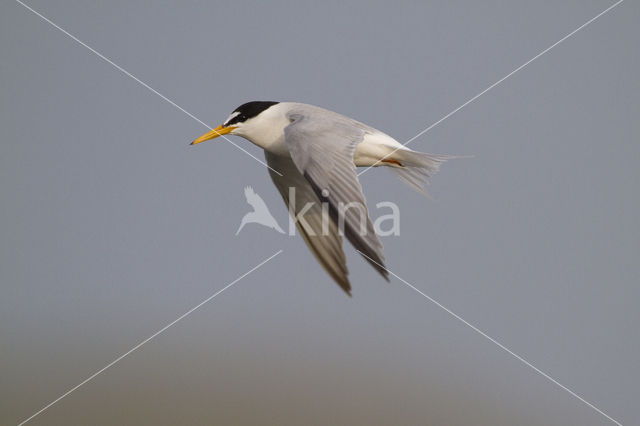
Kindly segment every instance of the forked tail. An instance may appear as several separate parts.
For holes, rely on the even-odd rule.
[[[461,157],[446,155],[438,155],[418,152],[406,149],[399,149],[392,154],[393,163],[400,163],[392,165],[391,169],[397,176],[400,179],[418,192],[428,197],[430,197],[426,189],[430,178],[437,173],[441,164],[448,160]]]

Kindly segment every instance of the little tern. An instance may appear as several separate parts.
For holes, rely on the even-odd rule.
[[[399,178],[416,190],[426,195],[425,186],[429,178],[437,172],[441,163],[454,157],[416,152],[404,146],[390,136],[374,128],[338,113],[308,104],[284,102],[252,101],[244,104],[235,109],[223,124],[193,141],[193,145],[228,134],[240,136],[264,149],[271,179],[279,191],[293,218],[302,237],[318,261],[339,286],[350,296],[351,290],[341,236],[344,235],[372,266],[388,281],[382,244],[375,232],[367,210],[365,198],[356,171],[356,167],[384,166],[392,169]]]

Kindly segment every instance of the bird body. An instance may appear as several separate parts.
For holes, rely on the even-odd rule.
[[[227,119],[224,124],[195,140],[193,145],[225,134],[238,135],[264,149],[270,175],[294,219],[302,237],[318,261],[348,295],[351,289],[342,244],[342,234],[387,281],[388,277],[381,243],[373,228],[364,197],[356,172],[356,167],[383,166],[390,167],[400,179],[424,195],[427,179],[437,172],[440,164],[452,157],[422,153],[410,150],[385,133],[351,118],[326,109],[301,103],[255,101],[241,105]]]
[[[293,117],[312,115],[320,123],[328,123],[334,126],[343,126],[359,130],[362,139],[358,144],[354,153],[354,162],[356,166],[361,167],[378,166],[377,162],[383,157],[396,149],[410,150],[388,135],[372,127],[338,113],[319,107],[306,104],[290,102],[281,102],[270,107],[255,117],[245,126],[239,127],[233,134],[243,137],[266,151],[276,155],[289,156],[290,153],[285,141],[284,129],[292,123]],[[234,113],[226,120],[229,121],[234,118]],[[389,161],[386,165],[395,164]],[[393,153],[389,159],[393,159]],[[325,130],[319,127],[320,131]]]

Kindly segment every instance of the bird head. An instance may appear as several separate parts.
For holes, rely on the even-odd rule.
[[[244,104],[235,109],[223,124],[208,132],[198,138],[190,144],[193,145],[228,134],[233,134],[241,136],[249,136],[253,131],[257,130],[261,127],[259,118],[260,114],[279,102],[263,101],[253,101]]]

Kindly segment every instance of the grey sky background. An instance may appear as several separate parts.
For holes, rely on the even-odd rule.
[[[12,0],[0,4],[0,239],[0,424],[18,423],[281,248],[281,255],[39,416],[28,424],[282,424],[607,425],[612,423],[398,281],[387,283],[347,245],[354,298],[348,299],[318,265],[299,237],[288,237],[257,225],[247,225],[237,238],[233,235],[247,210],[243,188],[251,184],[283,227],[288,215],[263,166],[224,141],[187,146],[206,129]],[[638,424],[640,230],[638,223],[640,68],[638,53],[640,5],[628,0],[410,145],[420,151],[476,156],[447,163],[431,183],[432,201],[421,197],[385,170],[370,170],[361,178],[374,218],[376,202],[391,200],[401,207],[401,236],[383,239],[389,268],[625,425]],[[612,4],[606,1],[393,3],[353,2],[135,2],[28,1],[31,6],[212,126],[219,125],[236,106],[250,100],[288,100],[315,104],[349,115],[405,141]],[[262,151],[238,137],[233,140],[261,159]]]

